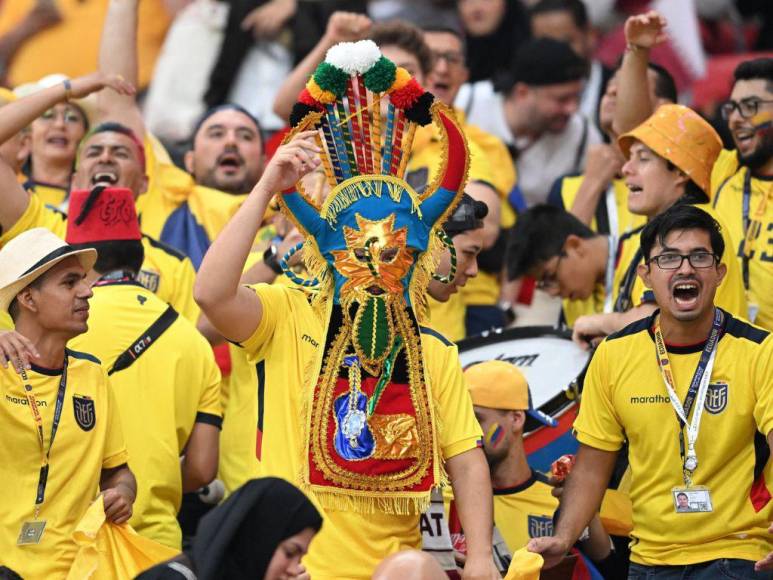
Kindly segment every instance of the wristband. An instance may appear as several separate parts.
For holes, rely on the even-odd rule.
[[[65,102],[69,102],[71,98],[72,94],[72,88],[71,81],[68,79],[64,79],[62,82],[63,85],[65,90],[65,99],[64,97]]]
[[[636,53],[640,51],[646,50],[650,49],[647,47],[631,43],[627,43],[626,46],[626,50],[627,52]]]

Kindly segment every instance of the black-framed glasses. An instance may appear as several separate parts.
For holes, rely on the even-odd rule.
[[[708,252],[696,252],[686,255],[674,253],[665,253],[651,257],[648,263],[655,263],[660,269],[667,270],[674,270],[679,269],[682,265],[684,260],[687,259],[692,267],[696,269],[703,269],[713,267],[718,260],[715,254]]]
[[[747,119],[756,115],[761,104],[769,104],[773,103],[773,100],[769,100],[754,98],[746,98],[748,99],[743,99],[739,102],[731,100],[724,102],[720,107],[721,114],[724,120],[728,120],[733,111],[737,110],[742,117]]]
[[[464,57],[463,53],[454,51],[450,51],[440,52],[433,51],[433,57],[436,61],[439,60],[445,60],[448,66],[458,66],[464,64]]]

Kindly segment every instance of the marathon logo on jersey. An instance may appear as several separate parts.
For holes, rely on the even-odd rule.
[[[146,270],[140,270],[137,276],[137,281],[144,287],[150,291],[155,293],[158,289],[160,280],[160,277],[158,273]]]
[[[728,400],[728,384],[720,382],[718,383],[711,383],[708,388],[705,401],[705,410],[712,414],[718,414],[725,410]]]
[[[553,523],[551,517],[528,515],[528,533],[530,538],[545,537],[553,536]]]
[[[90,431],[95,425],[95,409],[94,400],[85,396],[76,396],[74,395],[72,399],[75,419],[79,427],[85,431]]]

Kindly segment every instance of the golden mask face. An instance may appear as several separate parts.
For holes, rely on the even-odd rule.
[[[382,220],[372,221],[356,214],[356,219],[359,230],[344,225],[344,234],[347,250],[332,251],[335,261],[335,267],[341,275],[348,279],[341,289],[342,293],[360,290],[374,296],[386,294],[399,294],[403,292],[402,279],[407,273],[413,263],[413,252],[406,247],[407,239],[407,227],[394,231],[395,214]]]

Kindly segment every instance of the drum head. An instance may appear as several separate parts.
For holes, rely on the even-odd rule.
[[[521,327],[495,332],[462,341],[458,345],[463,368],[478,362],[490,360],[503,360],[517,366],[525,376],[529,385],[534,406],[550,414],[552,410],[545,409],[557,395],[562,394],[571,383],[580,377],[590,360],[590,353],[582,349],[571,341],[571,333],[550,327]]]

